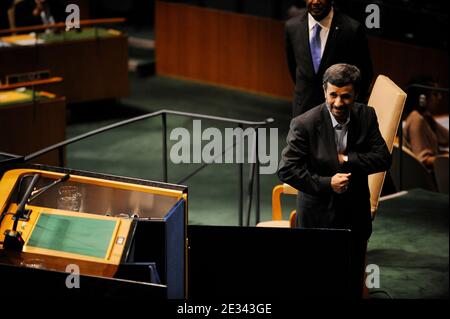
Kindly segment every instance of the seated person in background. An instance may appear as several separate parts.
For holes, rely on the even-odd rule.
[[[447,153],[439,151],[441,147],[448,147],[449,143],[449,131],[441,125],[433,118],[431,113],[441,101],[442,96],[439,92],[424,88],[412,87],[408,91],[404,114],[407,116],[403,126],[403,133],[405,144],[419,159],[428,168],[432,169],[436,155]],[[410,84],[416,84],[434,87],[438,87],[436,82],[429,77],[421,76],[411,81]]]
[[[41,20],[44,25],[55,23],[55,20],[52,15],[50,11],[50,7],[48,1],[44,0],[35,0],[36,4],[36,6],[33,11],[33,15],[36,16],[40,16]]]
[[[57,21],[62,21],[60,16],[58,15],[62,9],[60,1],[44,0],[16,0],[15,10],[14,14],[16,27],[19,27],[35,25],[45,25],[54,23]]]
[[[8,11],[12,5],[13,4],[13,0],[1,0],[0,3],[0,29],[9,29],[10,27],[8,15]]]

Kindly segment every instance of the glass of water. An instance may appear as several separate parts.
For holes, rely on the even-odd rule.
[[[79,192],[78,187],[74,186],[63,186],[59,188],[58,193],[59,194],[57,204],[57,208],[63,210],[75,211],[79,211],[81,206],[82,194]]]

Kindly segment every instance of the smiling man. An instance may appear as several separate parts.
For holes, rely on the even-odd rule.
[[[360,72],[357,67],[347,64],[334,64],[326,70],[323,77],[323,91],[325,95],[325,103],[319,105],[292,120],[287,138],[287,147],[282,151],[278,174],[280,180],[299,190],[297,201],[297,224],[303,228],[327,228],[348,229],[352,230],[353,246],[353,270],[354,280],[358,282],[356,286],[361,288],[366,244],[371,232],[370,198],[367,175],[389,169],[391,162],[391,156],[379,129],[375,111],[372,107],[355,102],[360,85]],[[358,290],[358,296],[363,290]]]

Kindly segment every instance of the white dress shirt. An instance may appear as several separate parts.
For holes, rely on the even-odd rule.
[[[320,35],[321,45],[321,56],[323,56],[323,54],[326,43],[329,33],[332,21],[334,15],[334,11],[332,7],[328,15],[320,21],[319,22],[314,19],[310,13],[308,13],[308,17],[309,37],[309,42],[311,42],[313,35],[313,29],[316,24],[319,24],[321,27]]]
[[[335,140],[338,154],[344,154],[345,151],[347,147],[348,125],[350,121],[350,116],[349,116],[344,124],[339,124],[339,123],[335,118],[331,112],[329,107],[327,104],[327,106],[330,116],[332,122],[332,126],[334,130],[335,136]]]

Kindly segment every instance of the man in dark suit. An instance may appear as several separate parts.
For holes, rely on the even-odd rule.
[[[327,69],[323,78],[323,91],[325,95],[325,102],[294,118],[291,122],[290,130],[287,137],[287,146],[283,151],[278,173],[280,180],[299,190],[297,201],[297,222],[300,227],[311,228],[327,228],[348,229],[352,230],[354,260],[353,267],[354,280],[361,284],[366,244],[372,230],[368,181],[369,174],[388,170],[391,164],[391,156],[379,129],[375,111],[372,107],[354,102],[359,89],[360,71],[354,66],[346,64],[336,64]]]
[[[7,29],[11,28],[10,23],[9,25],[8,11],[13,3],[13,0],[0,0],[0,29]]]
[[[359,100],[365,102],[372,79],[373,72],[371,59],[364,27],[356,21],[334,9],[332,5],[332,0],[306,0],[307,10],[303,9],[301,13],[287,21],[285,27],[285,37],[287,60],[291,77],[295,85],[293,100],[293,117],[299,115],[322,102],[322,93],[321,82],[324,71],[330,66],[337,63],[346,63],[354,65],[360,69],[362,76]]]

